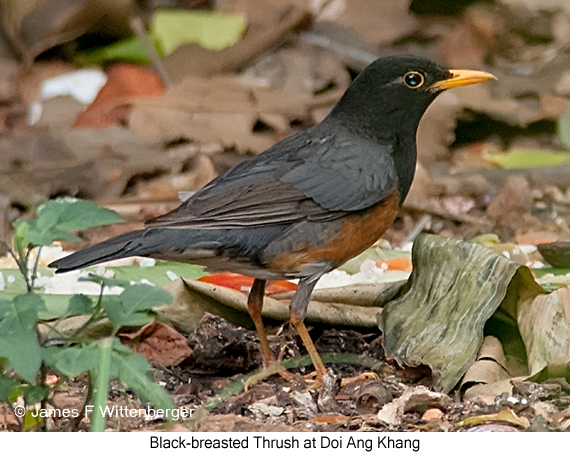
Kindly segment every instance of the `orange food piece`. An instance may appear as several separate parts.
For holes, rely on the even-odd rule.
[[[412,271],[413,268],[411,259],[403,257],[394,258],[385,260],[377,263],[377,267],[382,267],[383,264],[387,264],[388,270],[393,270]]]
[[[204,276],[198,279],[198,281],[205,282],[245,292],[250,290],[253,284],[254,278],[235,273],[226,272],[224,273],[217,273]],[[265,292],[268,295],[293,291],[297,290],[297,285],[285,280],[280,280],[278,281],[274,281],[266,285]]]

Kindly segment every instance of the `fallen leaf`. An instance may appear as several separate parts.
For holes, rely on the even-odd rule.
[[[240,151],[251,150],[261,152],[277,142],[279,137],[270,132],[259,133],[254,131],[255,126],[262,115],[277,115],[289,118],[301,118],[307,115],[313,97],[242,83],[239,78],[231,76],[204,77],[188,77],[180,83],[168,89],[161,98],[136,101],[130,118],[130,126],[136,133],[152,142],[178,140],[182,138],[204,142],[218,142],[228,147],[236,146]]]
[[[218,51],[230,47],[239,41],[247,25],[245,16],[241,14],[226,14],[214,11],[202,11],[196,10],[192,11],[178,10],[157,10],[151,19],[150,32],[155,39],[165,55],[169,55],[182,44],[191,43],[196,43],[207,49]]]
[[[507,152],[487,152],[483,154],[483,158],[487,161],[495,164],[500,167],[508,169],[516,168],[537,167],[543,167],[563,165],[570,163],[570,154],[563,152],[555,152],[536,150],[518,149],[514,149]]]
[[[408,412],[420,412],[422,415],[428,408],[436,408],[444,410],[452,404],[452,399],[445,394],[432,391],[421,385],[419,386],[407,388],[402,395],[393,401],[384,405],[377,415],[379,420],[390,425],[397,425],[401,423],[403,415]]]
[[[497,413],[474,416],[469,417],[458,423],[454,426],[457,428],[493,422],[506,422],[521,428],[526,429],[530,427],[530,422],[526,417],[518,416],[512,409],[508,408]]]
[[[192,351],[186,342],[186,338],[174,329],[160,322],[155,321],[144,326],[134,333],[120,333],[119,337],[136,352],[144,356],[149,360],[154,361],[164,366],[173,366],[178,364],[187,357],[191,355]]]
[[[379,319],[379,325],[384,334],[384,345],[387,355],[409,366],[428,365],[432,369],[436,388],[446,393],[454,387],[474,361],[483,338],[483,331],[486,322],[495,312],[504,299],[512,279],[518,273],[524,273],[527,283],[533,285],[529,295],[543,292],[533,279],[528,268],[522,267],[482,246],[436,236],[421,235],[415,240],[412,256],[414,270],[411,274],[409,291],[400,298],[388,303]]]
[[[107,83],[102,88],[96,98],[86,110],[78,116],[73,126],[77,128],[85,127],[98,128],[114,125],[122,125],[127,119],[130,108],[130,103],[137,97],[149,98],[161,96],[164,91],[165,87],[160,77],[148,69],[130,64],[117,64],[109,71]]]

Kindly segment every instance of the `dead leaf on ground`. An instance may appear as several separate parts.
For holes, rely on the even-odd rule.
[[[410,289],[404,296],[389,303],[383,310],[379,325],[385,336],[384,345],[387,355],[408,366],[429,365],[432,369],[437,389],[447,393],[452,389],[474,361],[483,338],[483,329],[487,320],[492,316],[505,297],[511,280],[519,269],[518,265],[486,248],[475,244],[436,236],[420,235],[415,241],[412,255],[414,270],[410,279]],[[537,293],[543,291],[537,286]],[[443,330],[441,325],[447,325]]]
[[[192,353],[192,349],[186,344],[186,338],[174,329],[160,322],[155,321],[144,326],[134,333],[122,333],[118,336],[137,353],[142,355],[149,360],[154,361],[164,366],[170,366],[178,364]]]
[[[377,415],[379,420],[390,425],[396,425],[401,423],[404,414],[410,412],[418,412],[422,415],[428,408],[438,408],[444,410],[452,404],[452,399],[445,394],[438,392],[431,391],[423,386],[407,388],[402,395],[395,400],[384,405]]]
[[[157,97],[163,94],[165,87],[160,77],[148,69],[138,66],[126,64],[116,64],[108,73],[107,83],[103,86],[96,98],[83,113],[78,116],[73,126],[80,127],[100,128],[111,125],[120,125],[126,122],[131,103],[133,98],[142,97],[142,98]]]
[[[194,330],[199,324],[205,312],[209,312],[223,317],[231,323],[249,328],[254,327],[247,309],[247,295],[239,291],[207,283],[184,279],[178,279],[164,287],[173,294],[174,300],[172,304],[161,307],[155,309],[160,315],[163,320],[173,325],[180,331],[189,333]],[[352,306],[348,310],[345,304],[312,301],[309,305],[305,322],[342,326],[372,327],[376,325],[375,320],[377,314],[382,309],[374,307]],[[277,300],[268,296],[264,298],[263,314],[265,318],[282,322],[289,319],[289,305],[288,300]]]
[[[239,78],[231,76],[220,76],[207,79],[200,77],[189,77],[177,85],[167,90],[163,97],[151,100],[135,101],[130,120],[130,126],[136,133],[150,141],[171,141],[183,138],[205,142],[219,142],[228,147],[236,146],[241,151],[250,150],[261,152],[277,142],[282,137],[272,132],[254,132],[255,127],[261,117],[275,116],[293,119],[306,117],[313,97],[264,87],[243,84]]]
[[[20,53],[26,66],[30,67],[34,59],[42,52],[57,45],[73,40],[88,31],[97,31],[117,36],[125,35],[131,33],[127,22],[135,10],[135,0],[94,0],[78,2],[74,0],[53,1],[29,0],[19,1],[1,0],[0,5],[0,23],[15,49]]]
[[[497,413],[468,417],[454,426],[458,428],[469,426],[482,424],[490,422],[506,422],[521,428],[526,429],[530,426],[529,420],[525,417],[519,416],[511,409],[504,409],[498,413]]]
[[[416,17],[409,10],[409,1],[395,2],[391,0],[377,0],[372,2],[368,0],[338,0],[334,2],[326,2],[328,9],[323,11],[323,19],[336,22],[353,28],[366,37],[368,41],[377,46],[392,44],[397,39],[413,33],[418,26]]]
[[[245,1],[234,0],[225,2],[217,9],[222,12],[237,13],[246,13],[248,27],[242,39],[235,45],[221,51],[211,51],[203,48],[196,44],[187,44],[179,47],[171,54],[162,60],[171,79],[179,81],[191,74],[205,76],[233,71],[243,67],[263,53],[281,44],[296,30],[307,28],[311,21],[311,15],[307,9],[301,8],[295,4],[286,2],[277,4],[269,0]]]

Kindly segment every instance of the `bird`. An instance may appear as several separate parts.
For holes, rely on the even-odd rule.
[[[203,265],[209,270],[234,272],[253,277],[254,281],[248,297],[248,310],[258,334],[264,365],[268,367],[278,364],[270,348],[262,318],[263,297],[266,280],[298,279],[298,286],[290,302],[290,322],[298,333],[313,363],[316,375],[312,387],[321,387],[326,369],[305,325],[304,320],[312,291],[321,277],[374,244],[393,223],[412,183],[417,160],[416,133],[421,118],[431,103],[445,90],[495,79],[491,73],[473,70],[451,70],[422,57],[407,55],[380,57],[359,73],[324,120],[309,128],[291,135],[260,154],[245,160],[199,189],[176,209],[146,222],[144,229],[124,233],[55,261],[48,265],[61,273],[124,257],[139,256]]]

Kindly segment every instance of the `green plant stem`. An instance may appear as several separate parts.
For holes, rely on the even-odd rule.
[[[31,286],[30,288],[29,283],[27,275],[27,271],[26,260],[24,256],[23,261],[22,261],[21,257],[19,257],[11,250],[10,249],[10,254],[14,259],[17,265],[19,270],[23,277],[25,282],[27,291],[30,292],[31,290]]]
[[[111,357],[113,346],[113,337],[107,337],[101,341],[99,346],[100,350],[100,354],[99,365],[97,373],[95,393],[93,402],[94,406],[93,415],[91,421],[91,432],[103,432],[105,428],[105,418],[103,414],[107,399],[110,377]]]
[[[33,267],[32,273],[30,276],[30,280],[31,292],[34,288],[36,279],[37,279],[37,270],[39,265],[40,255],[43,247],[39,246],[37,250],[37,253],[35,261]]]
[[[93,309],[93,312],[89,319],[79,328],[69,338],[71,342],[74,339],[90,325],[104,316],[104,312],[102,308],[102,301],[105,285],[101,283],[101,287],[99,297],[95,306]]]

